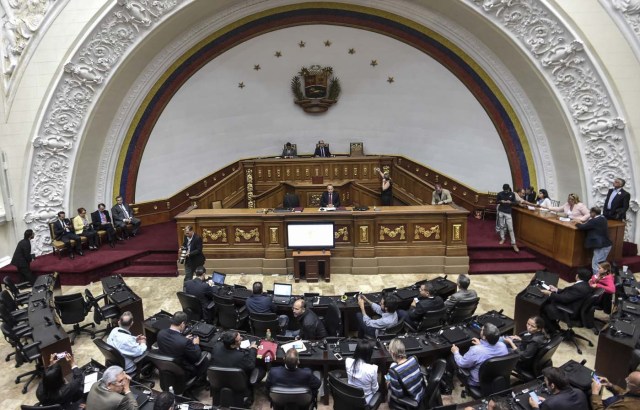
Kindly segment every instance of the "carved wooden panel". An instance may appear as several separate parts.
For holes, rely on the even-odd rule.
[[[395,224],[393,225],[380,225],[379,230],[379,236],[378,240],[382,242],[384,241],[388,242],[399,241],[406,241],[406,233],[407,229],[405,224]]]
[[[235,243],[261,243],[260,234],[260,226],[244,226],[240,227],[235,227],[234,233],[235,237]]]
[[[207,243],[224,244],[228,243],[227,226],[213,226],[211,227],[203,227],[201,236],[202,236],[203,243]]]
[[[335,228],[334,235],[335,241],[336,243],[341,242],[350,242],[350,238],[349,225],[340,225],[336,224],[334,230]]]
[[[441,228],[440,224],[416,224],[414,227],[414,241],[440,241],[441,237]]]

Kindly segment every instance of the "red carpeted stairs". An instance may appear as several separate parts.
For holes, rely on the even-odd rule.
[[[468,233],[467,240],[469,259],[469,274],[475,274],[508,273],[534,272],[540,270],[545,269],[545,266],[538,262],[536,256],[525,248],[521,247],[519,253],[514,252],[509,242],[508,238],[503,246],[499,244],[499,236],[495,230],[495,220],[479,220],[469,215],[468,222]]]
[[[114,271],[113,274],[119,274],[125,277],[129,276],[138,277],[173,277],[177,276],[176,262],[177,260],[177,253],[174,251],[170,252],[152,252],[133,260],[130,265],[121,268]]]

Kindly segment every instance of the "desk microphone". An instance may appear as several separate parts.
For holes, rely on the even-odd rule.
[[[45,327],[46,325],[47,327],[52,325],[53,323],[49,317],[48,316],[44,316],[44,319],[46,323]]]

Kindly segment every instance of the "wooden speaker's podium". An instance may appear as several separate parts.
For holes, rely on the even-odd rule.
[[[330,262],[331,252],[327,250],[322,251],[293,251],[294,271],[294,279],[297,284],[300,280],[301,274],[306,278],[307,282],[318,282],[320,276],[322,275],[326,282],[330,282]]]

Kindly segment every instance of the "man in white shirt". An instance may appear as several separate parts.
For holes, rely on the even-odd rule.
[[[125,360],[125,372],[128,374],[134,374],[136,371],[136,365],[134,360],[139,357],[146,354],[147,349],[146,338],[143,334],[135,336],[131,334],[130,329],[133,323],[133,317],[131,312],[125,311],[121,316],[118,322],[119,327],[113,329],[107,339],[107,343],[117,349],[123,356]]]

